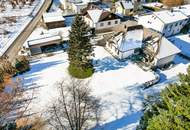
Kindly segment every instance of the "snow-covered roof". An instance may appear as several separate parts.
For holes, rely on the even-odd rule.
[[[158,2],[151,2],[149,3],[144,3],[143,6],[150,7],[159,7],[160,8],[164,6],[162,3]]]
[[[93,22],[96,23],[99,21],[100,17],[102,14],[103,10],[95,9],[91,10],[89,10],[87,11]]]
[[[38,37],[37,37],[34,39],[28,41],[28,45],[30,46],[42,44],[47,43],[53,41],[61,40],[61,36],[58,35],[44,34],[42,35],[41,35]]]
[[[45,23],[51,22],[64,21],[65,19],[62,14],[61,12],[51,12],[47,13],[44,13],[43,15],[43,19]]]
[[[184,14],[179,11],[172,11],[174,12],[167,10],[162,11],[155,12],[152,14],[143,16],[139,16],[138,19],[138,23],[146,27],[147,28],[151,28],[157,31],[162,32],[164,25],[164,24],[168,24],[173,23],[179,21],[188,19],[188,17],[184,15]]]
[[[162,37],[160,44],[160,46],[158,54],[156,56],[157,59],[160,59],[165,58],[169,56],[175,55],[181,52],[179,49],[168,40],[164,37]]]
[[[155,12],[153,13],[154,15],[165,23],[171,23],[187,19],[189,18],[182,13],[178,11],[173,11],[165,10],[163,11]]]
[[[130,1],[121,1],[120,3],[123,8],[126,9],[133,9],[134,7],[133,3]]]
[[[182,54],[183,54],[190,57],[190,34],[186,34],[184,35],[180,35],[174,36],[168,39],[172,42],[172,43],[180,49]]]
[[[140,24],[147,28],[151,28],[157,31],[161,32],[163,30],[164,24],[160,19],[153,15],[146,15],[144,16],[140,16],[138,19],[138,24]]]
[[[190,17],[190,4],[186,5],[180,6],[179,7],[175,7],[174,10],[179,11],[180,11],[187,16]]]
[[[54,29],[50,29],[46,32],[53,35],[60,35],[64,38],[68,38],[71,30],[71,26],[67,26],[69,27],[56,28]]]
[[[116,47],[119,49],[117,50],[124,51],[122,52],[138,48],[141,48],[142,47],[143,33],[143,29],[136,29],[134,30],[128,31],[125,33],[121,33],[115,37],[114,37],[113,41],[114,41],[115,44],[116,42]]]

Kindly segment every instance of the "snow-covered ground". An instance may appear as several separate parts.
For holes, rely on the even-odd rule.
[[[28,5],[30,4],[28,3],[20,9],[19,8],[17,5],[14,10],[11,5],[7,3],[5,3],[5,10],[0,12],[0,54],[4,52],[12,43],[25,28],[33,18],[40,8],[44,1],[45,0],[35,0],[32,5]]]
[[[142,114],[142,103],[144,98],[147,94],[151,94],[159,91],[164,88],[168,81],[174,81],[177,79],[176,77],[179,72],[186,73],[186,69],[189,64],[189,62],[178,57],[177,56],[176,61],[177,65],[170,69],[165,71],[159,71],[161,78],[161,82],[157,85],[151,88],[146,90],[142,90],[141,84],[147,81],[154,79],[155,75],[151,72],[146,72],[141,69],[135,64],[129,61],[124,62],[120,62],[115,59],[106,51],[101,47],[96,47],[94,52],[95,54],[94,61],[95,71],[94,75],[90,79],[90,86],[92,90],[92,94],[100,98],[103,106],[102,115],[102,119],[99,126],[98,126],[93,129],[97,130],[101,129],[108,130],[120,130],[118,129],[126,130],[135,129]],[[24,86],[29,89],[26,91],[26,95],[34,94],[34,98],[30,106],[32,113],[43,113],[51,103],[58,94],[55,84],[63,80],[68,80],[69,76],[67,70],[68,65],[67,54],[66,52],[59,52],[53,56],[38,59],[31,61],[31,70],[23,75],[18,77],[23,78]]]

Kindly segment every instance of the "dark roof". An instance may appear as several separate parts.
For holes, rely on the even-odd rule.
[[[104,11],[100,17],[99,21],[105,21],[110,20],[119,19],[120,17],[115,14],[108,11]]]
[[[134,26],[130,26],[127,28],[127,32],[128,31],[136,30],[143,29],[143,26],[141,25],[135,25]]]

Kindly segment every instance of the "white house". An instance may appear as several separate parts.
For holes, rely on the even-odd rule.
[[[146,9],[154,11],[157,11],[161,9],[166,8],[166,6],[163,6],[165,5],[159,2],[149,2],[151,3],[146,3],[142,4],[143,8]]]
[[[75,13],[79,13],[80,14],[83,9],[87,7],[89,3],[92,3],[100,1],[98,0],[60,0],[61,2],[62,7],[65,9],[70,9]]]
[[[61,40],[61,36],[57,35],[45,34],[37,36],[35,38],[31,39],[28,41],[27,40],[28,45],[26,46],[28,46],[30,51],[30,55],[32,55],[41,54],[42,52],[42,47],[55,44],[60,44]]]
[[[84,12],[84,16],[83,14],[85,22],[92,28],[95,28],[96,30],[107,29],[115,26],[121,23],[120,17],[108,11],[99,9],[89,9],[91,10],[87,10],[85,14]]]
[[[81,13],[82,9],[86,8],[87,7],[87,3],[82,2],[80,3],[72,3],[72,8],[73,12],[77,13]]]
[[[185,34],[183,35],[177,35],[170,38],[169,40],[176,46],[181,50],[181,54],[183,54],[185,56],[190,58],[190,34]]]
[[[189,18],[189,23],[190,21],[190,4],[186,4],[188,5],[184,5],[177,7],[174,8],[175,11],[179,11],[185,15]]]
[[[149,15],[142,16],[138,17],[138,23],[143,25],[144,26],[148,28],[150,28],[161,33],[165,36],[168,37],[179,33],[183,27],[187,24],[188,20],[188,17],[184,15],[184,14],[179,11],[169,10],[163,10],[165,11],[153,12],[153,14]]]
[[[149,44],[146,49],[150,50],[148,51],[147,51],[149,55],[153,56],[153,61],[151,61],[153,65],[153,66],[162,67],[167,64],[171,63],[174,59],[177,54],[181,52],[179,49],[168,40],[164,37],[158,38],[160,37],[155,37],[155,38],[149,41],[147,41]]]
[[[121,1],[117,1],[115,4],[115,13],[119,14],[120,15],[125,15],[123,16],[127,15],[131,15],[129,14],[132,13],[134,8],[134,6],[132,2],[132,1],[123,0]]]
[[[138,25],[134,26],[128,27],[126,32],[121,32],[117,35],[113,37],[109,40],[107,41],[106,46],[107,50],[113,55],[120,59],[124,59],[127,58],[135,53],[135,50],[142,47],[143,42],[143,27],[141,25]]]
[[[48,29],[57,28],[66,26],[64,24],[65,19],[62,14],[61,12],[50,12],[48,13],[44,13],[43,16],[43,20],[46,25]]]

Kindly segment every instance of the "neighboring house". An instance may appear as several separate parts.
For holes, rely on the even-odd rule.
[[[148,28],[150,28],[161,33],[163,36],[167,37],[180,33],[181,29],[186,25],[188,21],[188,17],[184,15],[184,14],[179,11],[170,10],[163,10],[165,11],[154,12],[150,15],[140,16],[140,17],[136,19],[138,19],[138,23],[143,25],[144,26]]]
[[[184,0],[185,5],[186,4],[190,4],[190,0]]]
[[[190,21],[190,4],[186,4],[188,5],[184,5],[177,7],[174,8],[175,11],[179,11],[188,17],[189,19],[188,24]]]
[[[63,43],[63,41],[68,41],[69,39],[69,33],[71,29],[71,27],[64,27],[62,28],[58,28],[47,30],[43,30],[39,31],[39,35],[36,36],[32,38],[29,38],[28,42],[27,40],[27,45],[25,45],[25,48],[28,48],[30,51],[30,55],[34,55],[43,53],[45,47],[46,48],[48,46],[55,46],[55,48]]]
[[[154,11],[158,11],[164,8],[166,8],[162,3],[158,2],[150,2],[152,3],[148,3],[142,4],[143,8],[149,10]]]
[[[75,13],[76,13],[80,14],[82,10],[88,6],[90,2],[91,3],[98,3],[99,0],[67,0],[69,1],[65,0],[60,0],[63,2],[61,2],[64,9],[69,9],[73,11]]]
[[[60,27],[64,27],[65,26],[64,23],[65,19],[62,14],[61,12],[52,12],[48,13],[44,13],[43,16],[43,20],[46,25],[48,29],[59,28]]]
[[[183,35],[177,35],[170,38],[169,39],[171,42],[181,50],[181,54],[183,54],[185,56],[190,58],[190,34],[185,34]]]
[[[86,13],[83,13],[84,19],[87,24],[92,28],[95,28],[95,30],[107,29],[115,26],[121,23],[120,17],[115,14],[112,13],[108,11],[99,9],[89,9],[91,10],[86,10]]]
[[[132,2],[131,1],[123,0],[121,1],[119,1],[115,3],[115,13],[119,14],[120,15],[125,15],[123,16],[127,15],[131,15],[132,11],[133,13],[134,6]]]
[[[83,9],[87,7],[87,3],[82,2],[80,3],[72,3],[72,11],[75,13],[79,13],[80,14]]]
[[[184,2],[184,0],[161,0],[162,3],[167,6],[172,7],[182,5]]]
[[[146,48],[146,53],[150,56],[152,60],[149,61],[151,61],[153,66],[159,67],[163,67],[168,64],[174,61],[175,56],[182,51],[179,50],[179,49],[168,40],[164,37],[156,37],[151,40],[146,42],[149,43],[147,47]]]
[[[117,34],[118,35],[112,37],[111,39],[107,41],[106,46],[107,50],[113,55],[119,59],[121,59],[121,60],[129,57],[134,54],[135,54],[135,50],[142,47],[143,42],[143,26],[139,25],[135,25],[137,26],[132,26],[128,27],[126,32],[121,32]]]
[[[28,41],[26,42],[28,42],[28,46],[30,51],[30,55],[34,55],[43,53],[43,47],[46,46],[56,44],[60,44],[61,40],[61,36],[57,35],[45,34],[41,35],[40,35],[36,37],[35,38]]]

